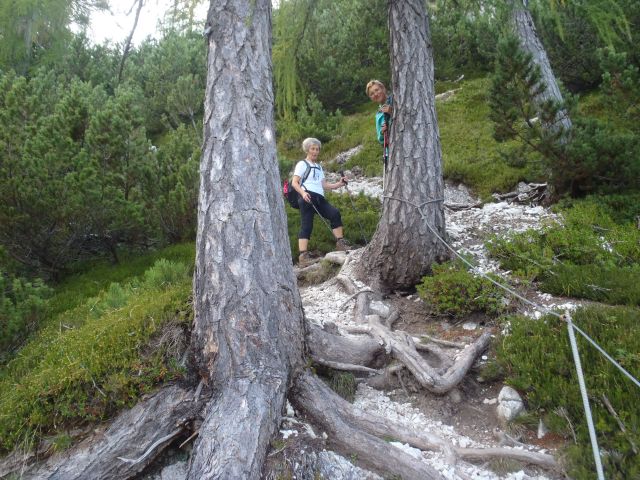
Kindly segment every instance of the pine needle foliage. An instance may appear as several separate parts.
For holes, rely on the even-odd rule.
[[[54,58],[63,50],[63,46],[72,36],[70,27],[72,23],[86,27],[89,23],[89,12],[96,9],[107,9],[109,4],[104,0],[17,0],[0,2],[0,70],[9,70],[13,69],[25,74],[33,64],[34,60],[49,56]]]
[[[640,138],[635,131],[619,130],[605,121],[574,116],[575,126],[568,132],[556,120],[567,111],[575,111],[576,100],[570,97],[564,104],[549,100],[541,103],[534,100],[545,88],[538,69],[531,60],[531,56],[523,52],[514,38],[506,37],[498,43],[495,71],[489,95],[491,110],[490,117],[494,124],[494,137],[498,142],[515,141],[510,148],[503,148],[510,164],[525,166],[539,179],[549,181],[557,198],[566,195],[577,197],[592,193],[616,193],[637,191],[640,185]],[[611,71],[621,72],[618,77],[626,79],[619,93],[633,96],[636,89],[637,68],[630,67],[625,70],[621,68],[621,57],[608,56],[610,63],[618,66]],[[613,77],[605,73],[605,79]],[[630,114],[634,115],[632,106]]]
[[[276,95],[275,100],[277,114],[286,119],[290,117],[298,106],[303,100],[305,93],[303,86],[299,79],[299,47],[308,25],[315,5],[315,0],[286,0],[281,2],[274,13],[273,28],[274,41],[272,54],[274,69],[274,81],[276,88]]]
[[[551,100],[540,102],[536,100],[546,89],[539,67],[532,60],[532,56],[520,48],[518,39],[511,35],[506,35],[498,42],[495,67],[488,98],[491,110],[489,116],[494,124],[494,138],[499,142],[510,140],[517,140],[521,146],[519,157],[532,153],[551,162],[560,156],[562,146],[566,141],[567,133],[556,120],[565,106]],[[543,167],[541,173],[547,170]]]
[[[31,281],[0,270],[0,367],[9,359],[30,333],[36,331],[45,315],[47,300],[52,290],[39,279]]]
[[[569,341],[566,324],[553,316],[546,316],[536,321],[523,317],[511,317],[503,327],[509,332],[497,342],[498,363],[506,377],[506,382],[525,396],[529,412],[540,416],[551,430],[564,436],[568,441],[567,454],[569,475],[577,480],[592,479],[595,466]],[[634,451],[640,443],[640,407],[637,387],[579,335],[577,335],[579,349],[599,444],[606,478],[618,480],[637,478],[640,473],[640,457]],[[636,308],[614,307],[591,307],[577,310],[572,316],[573,321],[637,379],[640,375],[640,310]],[[614,415],[606,406],[607,400],[625,428],[623,432]],[[574,434],[577,442],[573,443]]]
[[[574,9],[583,17],[588,20],[598,33],[599,38],[609,46],[618,45],[631,39],[631,25],[628,18],[624,3],[617,0],[584,0],[578,1],[556,0],[530,0],[530,7],[538,16],[543,15],[553,19],[560,36],[565,38],[565,32],[561,17],[563,10]]]

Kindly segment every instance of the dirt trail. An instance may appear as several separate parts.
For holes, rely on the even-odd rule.
[[[485,383],[479,373],[482,364],[488,360],[488,353],[481,357],[472,372],[459,387],[449,394],[441,397],[416,388],[408,377],[392,391],[382,392],[362,384],[358,387],[355,402],[362,409],[381,414],[411,428],[429,431],[446,439],[456,446],[485,448],[512,444],[519,448],[548,452],[562,444],[559,440],[548,435],[540,440],[529,431],[501,424],[496,414],[497,396],[503,384]],[[540,206],[526,206],[500,202],[484,204],[480,207],[446,212],[447,231],[451,244],[458,252],[470,255],[480,271],[494,273],[507,279],[508,273],[500,270],[497,263],[489,258],[483,244],[490,235],[539,228],[547,222],[558,221],[557,216]],[[457,324],[430,315],[428,306],[416,295],[405,297],[394,295],[384,300],[400,311],[400,319],[395,327],[416,336],[423,334],[468,344],[491,326],[481,317],[469,318]],[[487,480],[508,479],[553,479],[562,477],[512,462],[488,462],[482,466],[459,462],[455,470],[438,453],[423,453],[406,446],[407,450],[421,456],[448,479],[470,478]],[[335,282],[329,281],[322,284],[301,288],[306,317],[319,324],[331,322],[343,330],[352,325],[353,302],[348,302],[349,296]],[[355,178],[348,184],[351,194],[362,192],[370,196],[380,198],[382,194],[382,180],[378,178]],[[446,184],[445,203],[466,204],[479,204],[464,186]],[[575,303],[535,292],[526,292],[531,300],[548,308],[562,305],[566,308],[575,308]],[[532,308],[522,306],[522,312],[533,317],[540,316]],[[511,440],[517,440],[523,444],[514,444]]]

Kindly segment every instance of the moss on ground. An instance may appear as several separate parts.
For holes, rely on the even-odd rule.
[[[95,279],[98,284],[107,282],[106,277],[120,276],[130,280],[122,283],[111,282],[94,296],[87,298],[85,289],[78,289],[84,300],[71,302],[76,305],[50,318],[47,326],[34,335],[12,360],[0,370],[0,452],[7,452],[19,445],[27,448],[35,445],[46,436],[63,434],[67,428],[107,418],[119,409],[132,404],[140,396],[160,383],[178,378],[184,374],[177,357],[180,353],[175,347],[178,337],[168,345],[157,339],[169,328],[173,336],[180,337],[182,328],[190,325],[192,316],[190,302],[192,264],[160,259],[140,277],[130,278],[131,269],[126,266],[116,267],[108,275],[101,269]],[[68,283],[62,290],[67,296],[70,288]],[[90,274],[85,272],[85,280],[90,281]]]

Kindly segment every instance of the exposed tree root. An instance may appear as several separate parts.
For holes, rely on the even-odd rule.
[[[326,364],[327,362],[348,364],[349,365],[360,365],[375,368],[379,366],[378,359],[386,354],[381,344],[370,337],[361,335],[357,336],[346,336],[331,332],[329,327],[322,328],[310,322],[307,331],[307,343],[312,359],[322,364]]]
[[[353,407],[327,387],[321,380],[305,371],[296,379],[290,399],[295,407],[311,416],[316,424],[328,434],[330,442],[338,448],[357,455],[358,460],[368,467],[379,472],[390,475],[400,475],[404,480],[419,479],[439,479],[443,478],[436,470],[400,449],[393,446],[378,437],[363,430],[353,413]]]
[[[406,332],[390,330],[399,313],[394,310],[387,311],[387,322],[382,319],[378,308],[373,315],[372,300],[377,296],[368,287],[357,286],[345,273],[340,273],[335,279],[351,296],[341,305],[342,309],[348,302],[355,301],[354,318],[358,326],[344,327],[352,336],[340,335],[337,326],[328,322],[324,329],[314,324],[309,325],[308,344],[313,358],[322,364],[331,366],[328,358],[338,370],[341,362],[346,362],[345,370],[358,371],[357,364],[370,368],[372,360],[395,358],[398,363],[379,370],[378,375],[370,376],[365,382],[379,386],[389,384],[402,368],[407,368],[423,387],[436,394],[444,394],[458,385],[481,352],[486,349],[490,341],[491,331],[486,331],[469,346],[423,336],[427,343],[417,342]],[[359,459],[376,470],[389,474],[399,474],[404,478],[440,478],[437,472],[417,473],[416,466],[410,461],[401,467],[408,469],[402,474],[398,467],[395,449],[393,471],[386,470],[386,463],[379,460],[379,439],[393,439],[421,450],[441,452],[452,466],[459,460],[485,461],[495,458],[506,458],[551,469],[559,468],[553,456],[526,450],[506,448],[459,448],[443,439],[425,432],[413,432],[409,429],[395,425],[383,418],[361,412],[332,392],[316,378],[306,374],[298,378],[291,401],[311,416],[318,425],[329,433],[331,441],[341,449],[357,454]],[[451,357],[441,346],[461,349],[455,357]],[[369,442],[366,447],[359,442]]]
[[[350,295],[349,300],[355,299],[356,305],[354,312],[355,323],[368,326],[366,332],[376,343],[384,346],[385,351],[405,366],[423,387],[436,394],[445,394],[457,385],[464,377],[475,361],[476,357],[488,347],[492,332],[486,331],[477,340],[463,348],[453,359],[435,344],[416,344],[410,335],[401,331],[392,331],[389,327],[395,320],[384,322],[379,314],[371,314],[371,304],[374,294],[368,289],[359,288],[348,276],[341,272],[336,279]],[[434,366],[418,351],[428,351]],[[396,317],[398,313],[392,310],[386,315],[390,317]],[[339,362],[340,358],[334,358],[333,361]],[[356,362],[348,361],[349,365]]]
[[[478,448],[464,448],[454,447],[454,452],[462,459],[469,461],[485,461],[498,458],[514,460],[529,464],[536,465],[553,470],[560,471],[560,466],[552,455],[537,452],[518,449],[504,448],[499,447],[482,449]]]
[[[380,416],[359,410],[336,394],[318,378],[306,372],[297,377],[291,396],[291,400],[296,408],[307,413],[316,424],[329,435],[329,442],[341,450],[356,454],[359,461],[369,468],[387,475],[399,475],[404,479],[420,479],[443,478],[438,472],[421,461],[388,443],[394,441],[406,444],[423,451],[434,451],[442,453],[446,461],[454,467],[459,460],[476,461],[485,461],[496,458],[505,458],[556,470],[560,468],[552,455],[519,449],[503,448],[489,448],[485,449],[456,447],[446,440],[442,438],[424,431],[418,431],[393,423]]]
[[[459,348],[461,349],[465,347],[465,345],[457,342],[453,342],[437,338],[422,334],[420,338],[436,344],[451,348]],[[416,344],[417,348],[421,344]]]
[[[205,401],[195,401],[193,393],[175,385],[163,388],[131,409],[120,414],[107,429],[91,435],[69,450],[51,456],[43,463],[24,470],[21,478],[30,479],[52,479],[67,480],[93,478],[108,479],[124,479],[132,477],[147,467],[167,445],[181,433],[190,431],[199,420]]]
[[[461,203],[449,202],[444,203],[444,205],[447,208],[453,211],[466,210],[473,208],[482,208],[483,204],[482,202],[468,203],[465,204]]]

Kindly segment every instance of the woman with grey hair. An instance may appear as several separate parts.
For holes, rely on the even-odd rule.
[[[333,190],[348,184],[343,176],[338,183],[330,183],[326,181],[322,167],[317,161],[322,143],[317,138],[306,138],[302,144],[302,148],[306,155],[306,159],[298,162],[294,170],[292,185],[298,194],[298,202],[301,215],[301,227],[298,235],[299,257],[299,263],[303,264],[308,263],[311,259],[308,246],[313,227],[313,217],[316,212],[329,222],[336,241],[336,250],[345,251],[349,249],[349,245],[343,236],[343,227],[340,212],[325,199],[324,190]]]

